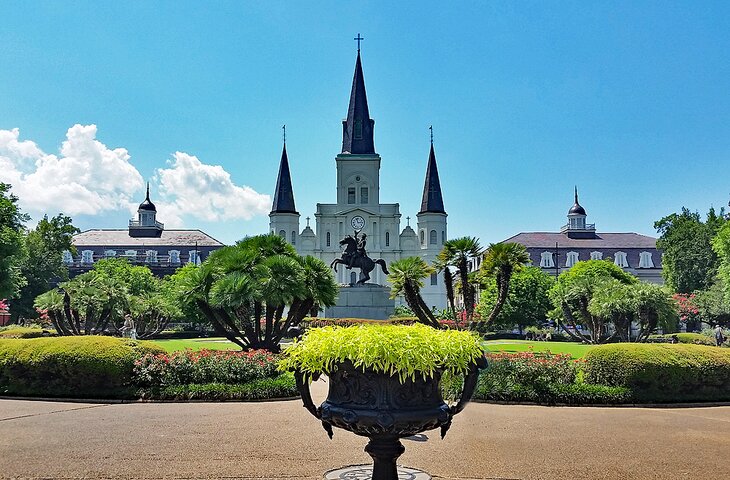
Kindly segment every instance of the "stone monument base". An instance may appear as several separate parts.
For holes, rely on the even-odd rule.
[[[395,303],[394,299],[390,299],[390,288],[385,286],[368,283],[360,285],[344,285],[340,286],[339,294],[335,306],[325,308],[324,315],[325,318],[359,318],[381,320],[387,319],[394,313]]]

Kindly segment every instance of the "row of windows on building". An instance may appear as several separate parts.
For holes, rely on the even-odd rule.
[[[348,187],[347,196],[347,204],[355,204],[357,203],[356,199],[357,187]],[[369,192],[368,187],[362,186],[364,187],[360,187],[360,204],[369,204]]]
[[[160,263],[177,264],[181,264],[181,251],[177,250],[169,250],[166,259],[160,259],[156,250],[146,250],[144,253],[144,263],[155,264]],[[101,258],[109,259],[110,258],[125,258],[136,262],[142,260],[137,250],[125,250],[123,254],[117,255],[117,250],[105,250]],[[93,264],[95,260],[93,250],[81,250],[80,264]],[[188,253],[188,263],[201,264],[200,252],[196,250],[190,250]],[[63,262],[68,265],[72,265],[75,261],[70,251],[63,251]]]
[[[541,253],[540,267],[545,268],[555,268],[555,263],[554,257],[555,252],[546,251]],[[654,265],[651,252],[645,251],[639,253],[639,263],[638,268],[654,268]],[[626,253],[620,251],[615,253],[613,259],[615,265],[624,268],[629,268],[630,266],[628,262]],[[565,256],[565,267],[571,267],[580,260],[578,252],[570,251]],[[603,259],[603,253],[599,251],[590,252],[590,260],[599,260]]]
[[[436,230],[431,230],[429,233],[429,239],[428,244],[433,245],[438,245],[438,234]],[[332,239],[331,232],[326,232],[325,237],[325,242],[327,247],[332,247]],[[297,235],[296,231],[291,231],[291,244],[296,246],[296,241]],[[385,247],[390,247],[390,232],[385,232]],[[425,232],[423,229],[420,234],[420,239],[421,245],[426,246],[425,237]],[[284,229],[279,231],[279,236],[285,240],[287,239],[287,233]],[[446,240],[446,236],[445,231],[441,231],[441,244],[444,244]]]

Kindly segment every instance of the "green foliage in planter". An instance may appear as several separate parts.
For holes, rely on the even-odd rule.
[[[276,377],[259,379],[243,384],[208,383],[204,384],[171,385],[158,390],[149,389],[138,392],[142,398],[164,400],[209,400],[214,401],[231,400],[250,401],[292,397],[299,396],[292,373],[286,373]]]
[[[163,353],[162,349],[150,342],[98,336],[86,337],[59,337],[28,339],[8,339],[0,340],[0,394],[64,397],[94,397],[100,398],[132,396],[133,392],[130,385],[135,360],[149,353]]]
[[[613,344],[593,348],[585,355],[584,380],[588,383],[630,388],[638,401],[647,402],[668,402],[717,401],[730,400],[730,349],[686,344],[669,345],[665,344]]]
[[[356,367],[399,376],[401,381],[421,375],[425,378],[433,376],[436,370],[444,370],[454,374],[464,373],[483,354],[478,336],[470,332],[454,330],[437,330],[423,324],[405,325],[382,325],[365,324],[347,327],[326,327],[309,330],[300,341],[295,342],[285,350],[280,370],[298,370],[307,374],[330,373],[340,363],[350,360]]]

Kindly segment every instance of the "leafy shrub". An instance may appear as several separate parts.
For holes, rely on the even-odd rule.
[[[207,350],[193,351],[188,349],[184,351],[177,351],[170,354],[151,354],[137,360],[134,365],[134,381],[138,386],[156,389],[173,386],[196,384],[244,384],[264,378],[272,378],[278,375],[277,366],[277,357],[268,351],[262,350],[255,350],[246,352],[238,351],[225,351]]]
[[[355,325],[371,324],[384,325],[410,325],[417,322],[416,317],[392,317],[387,320],[378,320],[354,318],[329,318],[307,317],[300,323],[301,327],[306,329],[310,328],[333,327],[345,327]]]
[[[246,401],[293,397],[299,395],[292,373],[286,373],[273,378],[263,378],[244,384],[210,383],[203,384],[171,385],[158,390],[144,390],[140,392],[142,398],[166,400],[239,400]]]
[[[672,336],[676,336],[679,343],[688,344],[710,345],[714,346],[715,342],[714,335],[713,337],[698,333],[673,333],[675,334],[659,335],[650,335],[648,341],[650,343],[672,343]]]
[[[38,396],[69,397],[127,397],[132,395],[131,380],[135,360],[149,353],[162,353],[162,349],[150,342],[98,336],[86,337],[61,337],[26,339],[10,339],[0,340],[0,391],[4,394]]]
[[[296,341],[285,350],[280,369],[299,370],[309,374],[321,373],[328,374],[340,363],[350,360],[357,368],[368,369],[393,375],[398,374],[401,380],[408,377],[415,378],[416,374],[429,378],[437,370],[445,370],[455,374],[463,373],[483,354],[478,336],[469,332],[454,330],[437,330],[423,324],[405,325],[384,325],[363,324],[347,327],[323,327],[309,330],[300,341]]]
[[[630,388],[637,401],[650,402],[713,401],[730,400],[730,350],[706,346],[681,344],[676,345],[634,344],[612,344],[593,348],[585,355],[584,378],[587,383]]]
[[[50,332],[42,330],[41,328],[26,327],[14,325],[9,328],[5,327],[0,327],[0,339],[19,338],[23,339],[36,338],[50,335]]]

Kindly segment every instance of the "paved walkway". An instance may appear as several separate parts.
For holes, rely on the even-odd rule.
[[[157,403],[108,405],[0,400],[0,478],[49,479],[101,478],[106,479],[321,479],[327,470],[371,460],[362,450],[367,440],[337,429],[331,442],[316,420],[303,409],[300,401],[256,403]],[[730,407],[672,409],[543,407],[471,404],[456,419],[445,440],[440,440],[437,431],[427,432],[427,441],[404,440],[406,451],[399,463],[429,472],[436,479],[470,480],[483,479],[730,479]],[[315,399],[323,399],[323,384],[315,387]]]

